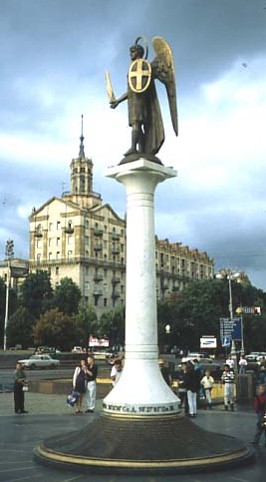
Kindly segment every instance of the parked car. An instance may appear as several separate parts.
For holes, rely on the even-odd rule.
[[[245,356],[245,359],[249,362],[256,362],[258,357],[262,355],[265,356],[266,356],[266,353],[262,352],[251,352],[251,353]]]
[[[84,351],[84,349],[80,346],[74,346],[72,350],[70,351],[73,353],[83,353]]]
[[[182,362],[188,362],[186,361],[197,359],[197,360],[201,360],[206,356],[202,353],[198,353],[192,352],[190,354],[189,352],[186,356],[182,357]]]
[[[60,361],[56,359],[53,359],[50,355],[44,354],[39,354],[41,355],[36,354],[31,356],[27,359],[25,359],[19,360],[19,364],[20,363],[26,368],[32,369],[43,368],[55,368],[60,366]]]

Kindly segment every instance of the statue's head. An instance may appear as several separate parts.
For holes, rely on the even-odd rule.
[[[132,60],[135,60],[137,58],[143,58],[144,54],[144,49],[141,45],[137,44],[135,44],[130,47],[130,54]],[[135,58],[132,59],[132,57],[133,57]]]

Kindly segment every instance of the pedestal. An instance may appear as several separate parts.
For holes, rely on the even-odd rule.
[[[109,169],[107,175],[122,183],[125,187],[127,195],[127,267],[125,363],[121,377],[118,383],[103,401],[103,412],[81,431],[48,439],[35,449],[35,457],[42,463],[78,470],[88,470],[92,472],[125,473],[160,473],[185,472],[228,467],[251,460],[252,454],[238,439],[211,433],[203,430],[190,420],[180,414],[178,399],[162,378],[158,363],[157,316],[155,256],[154,211],[154,192],[157,184],[177,175],[174,170],[145,159],[140,159],[133,162],[123,164]]]

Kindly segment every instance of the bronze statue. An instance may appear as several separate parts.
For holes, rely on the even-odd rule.
[[[122,163],[135,160],[142,156],[150,160],[161,163],[161,161],[155,156],[161,147],[164,141],[164,130],[162,118],[154,80],[159,79],[166,87],[172,123],[175,134],[178,135],[175,76],[172,53],[168,43],[161,37],[154,37],[152,41],[156,55],[154,59],[150,64],[147,60],[148,51],[147,46],[144,59],[144,47],[138,43],[144,38],[138,37],[134,45],[130,46],[130,54],[131,62],[128,73],[128,91],[116,100],[111,84],[109,73],[106,73],[107,89],[111,108],[116,108],[123,100],[128,100],[128,111],[129,125],[132,129],[132,139],[131,146],[126,153]]]

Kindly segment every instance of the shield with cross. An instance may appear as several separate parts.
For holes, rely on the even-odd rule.
[[[152,72],[150,63],[143,59],[137,59],[131,63],[128,74],[128,78],[129,86],[132,91],[136,93],[141,93],[146,91],[150,85]]]

